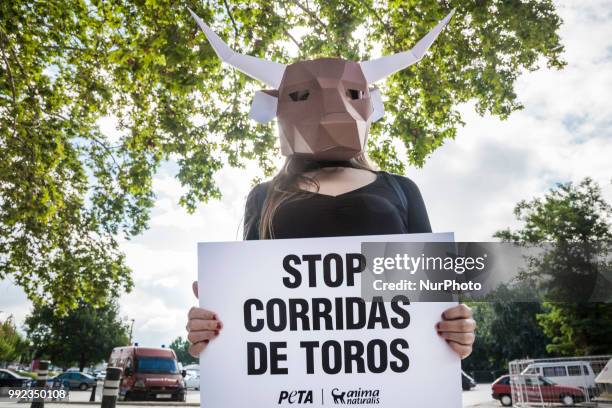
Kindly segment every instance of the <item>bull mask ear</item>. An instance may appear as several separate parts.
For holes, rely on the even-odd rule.
[[[370,88],[370,97],[373,108],[373,112],[371,118],[371,122],[374,122],[380,119],[384,116],[384,105],[382,100],[379,88]]]
[[[191,15],[199,26],[204,32],[211,45],[221,60],[229,64],[251,77],[259,80],[276,89],[278,88],[282,79],[286,66],[282,64],[235,52],[207,25],[190,9],[188,8]]]
[[[249,117],[260,123],[267,123],[276,117],[278,100],[278,91],[274,90],[273,91],[264,90],[260,91],[256,91],[254,97],[249,114]]]
[[[391,55],[368,61],[364,61],[360,63],[363,73],[368,84],[373,83],[413,64],[421,60],[427,51],[450,20],[454,13],[454,9],[442,20],[411,49],[407,51]]]

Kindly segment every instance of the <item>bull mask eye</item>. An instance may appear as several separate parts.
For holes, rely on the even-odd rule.
[[[347,89],[346,94],[349,98],[353,100],[364,99],[365,97],[365,92],[361,90],[351,89]]]
[[[307,100],[307,99],[309,95],[309,91],[307,90],[303,90],[301,91],[296,91],[289,93],[290,98],[294,101],[302,101]]]

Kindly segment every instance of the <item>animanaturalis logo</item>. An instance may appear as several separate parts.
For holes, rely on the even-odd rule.
[[[355,390],[348,390],[344,391],[337,388],[331,389],[331,394],[334,404],[345,404],[349,405],[362,404],[379,404],[380,400],[380,389],[363,389],[359,388]]]

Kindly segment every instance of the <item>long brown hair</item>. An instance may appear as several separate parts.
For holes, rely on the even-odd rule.
[[[259,231],[259,239],[274,239],[273,219],[279,207],[284,203],[309,197],[312,193],[304,190],[301,186],[310,184],[315,187],[315,191],[319,191],[319,184],[317,180],[304,174],[313,169],[313,161],[307,159],[296,157],[288,157],[278,174],[272,179],[260,214]],[[366,154],[361,154],[349,161],[351,167],[359,169],[369,170],[373,170],[373,167],[368,160]]]

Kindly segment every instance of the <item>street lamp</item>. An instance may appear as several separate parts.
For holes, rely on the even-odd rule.
[[[131,322],[129,338],[129,345],[133,344],[132,343],[133,330],[135,319],[133,318],[132,317]]]

